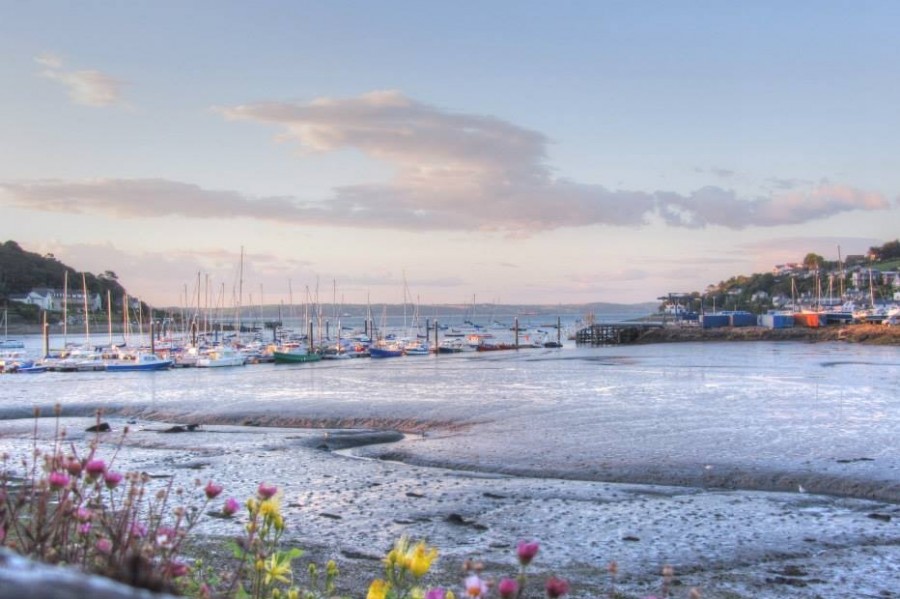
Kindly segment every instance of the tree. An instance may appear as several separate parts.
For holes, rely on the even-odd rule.
[[[868,254],[868,257],[873,261],[885,261],[900,258],[900,240],[894,240],[894,241],[886,243],[880,247],[870,247]]]
[[[823,265],[825,261],[823,257],[817,254],[813,253],[809,253],[803,258],[803,263],[804,267],[808,270],[816,270],[820,269]]]

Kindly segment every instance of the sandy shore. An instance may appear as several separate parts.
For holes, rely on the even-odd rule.
[[[194,432],[164,433],[174,423],[110,418],[113,431],[100,436],[104,452],[111,455],[125,425],[131,429],[117,458],[118,469],[148,472],[161,482],[174,477],[178,484],[190,487],[194,479],[224,483],[228,495],[241,499],[251,496],[260,481],[282,488],[290,542],[308,550],[307,559],[336,559],[341,567],[343,592],[352,597],[364,597],[366,583],[381,572],[378,560],[401,533],[425,539],[442,549],[434,583],[459,586],[461,562],[470,557],[484,562],[489,576],[498,577],[515,572],[514,547],[519,539],[538,539],[543,547],[535,566],[539,576],[554,571],[571,580],[575,598],[598,597],[611,590],[606,565],[613,560],[620,566],[616,589],[627,597],[641,597],[658,591],[662,564],[673,564],[677,577],[676,596],[687,596],[688,587],[701,587],[704,597],[739,598],[894,597],[900,566],[900,506],[892,503],[801,493],[754,492],[705,487],[620,484],[559,479],[553,471],[531,477],[503,475],[480,469],[478,456],[472,456],[467,471],[415,466],[387,459],[426,453],[431,443],[455,443],[463,450],[470,432],[444,423],[420,424],[421,433],[405,435],[395,431],[311,429],[205,424]],[[15,454],[29,449],[34,422],[26,419],[0,421],[1,450]],[[225,557],[219,538],[240,533],[240,522],[208,518],[198,532],[208,555]],[[88,418],[65,418],[67,437],[79,445],[92,436],[82,431],[93,422]],[[54,424],[51,419],[40,420],[40,437],[50,438]]]

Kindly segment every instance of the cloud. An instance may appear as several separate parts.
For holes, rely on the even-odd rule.
[[[837,185],[824,182],[806,189],[798,189],[783,193],[777,193],[749,200],[738,198],[734,191],[712,186],[704,187],[685,196],[670,192],[657,192],[658,212],[668,225],[692,228],[700,228],[708,226],[721,226],[733,229],[741,229],[752,226],[767,227],[798,224],[826,218],[844,212],[859,210],[882,210],[891,208],[890,202],[881,194],[859,190],[845,185]]]
[[[489,116],[452,113],[410,99],[395,91],[379,91],[348,99],[318,99],[306,104],[265,103],[217,109],[228,119],[253,121],[277,126],[280,130],[279,139],[297,142],[306,152],[327,152],[351,148],[394,167],[394,179],[387,184],[338,187],[321,216],[335,218],[361,226],[440,229],[497,230],[525,234],[562,227],[590,224],[635,225],[643,223],[647,212],[653,208],[653,196],[642,192],[615,192],[598,185],[586,185],[553,177],[546,160],[547,139],[544,135]]]
[[[695,167],[693,171],[702,174],[708,172],[713,175],[720,178],[727,179],[734,177],[737,173],[733,170],[719,167],[715,167],[713,166],[708,169],[701,167]]]
[[[547,162],[547,139],[544,135],[489,116],[456,113],[423,104],[394,91],[378,91],[347,99],[322,98],[306,103],[271,102],[215,109],[226,118],[275,126],[278,138],[295,143],[305,152],[317,153],[353,149],[392,167],[394,176],[387,182],[338,186],[331,196],[317,201],[287,197],[250,197],[234,191],[204,189],[192,184],[162,179],[0,182],[0,192],[13,204],[26,209],[111,215],[120,218],[179,216],[201,219],[242,218],[290,224],[418,231],[436,230],[493,231],[519,237],[556,229],[595,226],[636,227],[657,216],[672,227],[696,228],[714,226],[736,229],[799,224],[854,210],[882,210],[891,206],[882,195],[828,182],[794,188],[748,199],[720,186],[706,186],[688,194],[664,191],[616,190],[557,177]],[[60,64],[52,55],[39,59],[45,65]]]
[[[45,53],[35,58],[36,62],[44,68],[40,72],[41,76],[58,82],[64,86],[73,102],[83,105],[97,107],[109,106],[121,103],[124,82],[97,70],[65,70],[62,59],[53,54]]]

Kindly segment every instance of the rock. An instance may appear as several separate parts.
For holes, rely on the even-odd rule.
[[[94,599],[174,599],[173,595],[155,593],[145,589],[136,588],[99,576],[85,574],[74,569],[61,566],[52,566],[32,561],[0,547],[0,596],[21,599],[80,599],[87,597]]]
[[[112,430],[109,424],[105,422],[102,422],[95,425],[85,428],[86,432],[108,432]]]
[[[889,514],[874,513],[870,513],[872,514],[868,514],[868,518],[874,519],[886,522],[890,522],[892,518]]]

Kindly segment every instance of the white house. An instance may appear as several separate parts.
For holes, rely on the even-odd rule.
[[[82,310],[85,304],[85,296],[83,292],[69,292],[67,298],[62,290],[47,288],[36,288],[23,295],[11,295],[10,299],[18,302],[37,306],[43,310],[52,311],[61,311],[67,306],[72,312]],[[87,299],[88,311],[98,311],[102,309],[102,297],[98,294],[88,295]]]

